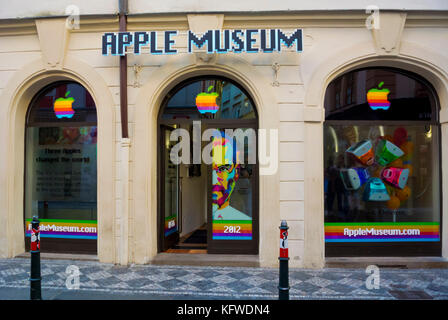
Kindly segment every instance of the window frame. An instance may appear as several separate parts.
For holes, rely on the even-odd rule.
[[[162,143],[162,131],[164,126],[169,126],[186,124],[190,124],[194,121],[200,121],[203,128],[251,128],[258,131],[259,125],[259,113],[252,97],[242,85],[235,81],[226,77],[218,75],[204,75],[189,78],[173,86],[163,99],[158,113],[157,122],[157,143]],[[180,118],[178,119],[163,119],[163,115],[165,108],[172,97],[183,88],[193,83],[202,80],[220,80],[228,82],[237,87],[245,96],[251,104],[254,111],[254,119],[235,118],[225,119],[211,119],[207,118],[191,119]],[[252,202],[252,214],[253,240],[234,240],[226,243],[227,240],[214,240],[215,244],[214,248],[207,247],[208,254],[259,254],[260,237],[259,184],[259,161],[257,152],[257,162],[254,168],[254,175],[252,185],[254,192]],[[161,152],[157,152],[157,239],[157,244],[158,252],[163,252],[164,242],[164,238],[162,230],[163,225],[162,216],[164,212],[164,193],[163,184],[164,170]],[[206,171],[202,174],[210,175],[207,179],[211,179],[211,168],[209,164]],[[211,205],[211,192],[207,197],[207,207]],[[211,233],[208,232],[207,244],[211,239]],[[207,208],[207,217],[210,218],[209,208]],[[208,229],[213,225],[210,219]],[[233,107],[229,104],[229,113]]]
[[[31,111],[39,98],[48,91],[62,84],[74,83],[80,85],[88,93],[92,96],[91,94],[85,86],[78,82],[73,80],[59,80],[51,83],[43,87],[34,95],[29,104],[25,115],[24,138],[24,161],[23,166],[24,170],[23,181],[23,221],[25,249],[28,253],[30,249],[30,242],[26,236],[26,222],[26,185],[27,169],[27,146],[28,128],[53,127],[58,127],[62,128],[69,127],[75,127],[96,126],[98,131],[98,109],[95,100],[93,100],[95,104],[96,120],[95,122],[89,121],[67,121],[65,119],[59,122],[46,122],[30,121]],[[55,238],[44,238],[43,252],[54,252],[59,253],[64,252],[74,254],[98,254],[98,245],[99,239],[77,239]],[[98,196],[97,198],[97,222],[98,220]],[[97,170],[97,194],[98,192],[98,172]],[[98,158],[96,165],[98,170]]]
[[[419,126],[432,125],[437,129],[433,132],[434,143],[437,150],[438,156],[436,165],[438,166],[439,178],[438,184],[439,190],[439,230],[440,240],[437,242],[413,242],[409,243],[391,242],[369,242],[347,243],[329,243],[324,241],[325,249],[325,257],[340,257],[344,256],[348,257],[371,256],[441,256],[442,252],[443,227],[443,209],[442,168],[441,127],[439,119],[440,113],[440,102],[436,91],[430,82],[418,75],[409,71],[391,67],[378,66],[374,67],[367,67],[351,70],[340,75],[331,81],[327,86],[326,91],[333,81],[340,81],[341,77],[351,73],[367,70],[384,70],[404,75],[426,86],[430,94],[431,106],[431,120],[417,120],[413,121],[407,120],[400,121],[394,120],[327,120],[327,116],[332,113],[325,114],[322,130],[325,130],[326,126],[376,126],[380,125],[387,126]],[[358,84],[354,81],[355,88]],[[324,110],[326,108],[324,99]]]
[[[97,120],[95,122],[91,121],[68,121],[65,119],[60,119],[59,122],[44,122],[34,121],[30,120],[31,114],[33,107],[42,94],[45,93],[53,88],[63,84],[69,84],[74,83],[79,85],[84,88],[85,91],[91,95],[89,91],[81,84],[79,82],[67,80],[60,80],[47,85],[39,90],[34,96],[30,102],[28,106],[25,118],[25,129],[29,127],[72,127],[93,126],[97,126],[98,120],[98,115],[97,108],[95,102],[95,108],[97,116]]]
[[[175,124],[190,123],[193,119],[163,119],[164,111],[167,105],[171,98],[175,96],[180,90],[195,82],[199,81],[210,80],[219,80],[228,82],[237,87],[248,99],[252,106],[254,113],[254,119],[237,119],[233,118],[227,119],[218,119],[200,118],[195,120],[200,121],[204,123],[211,124],[217,124],[225,122],[231,123],[237,121],[242,124],[252,124],[258,127],[259,114],[253,99],[246,89],[235,81],[229,78],[223,76],[217,75],[206,75],[204,76],[198,76],[190,78],[179,83],[174,86],[170,90],[165,96],[162,101],[157,118],[158,124],[172,125]]]

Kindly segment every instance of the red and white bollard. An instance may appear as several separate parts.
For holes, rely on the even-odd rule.
[[[34,216],[31,225],[32,226],[31,231],[31,241],[30,250],[33,251],[40,251],[40,233],[39,220],[35,217]]]
[[[289,258],[288,247],[288,228],[285,221],[283,221],[282,220],[282,225],[280,228],[280,258]],[[286,229],[282,229],[283,223],[284,222],[285,222]]]
[[[30,300],[41,300],[41,277],[40,254],[40,237],[39,222],[38,218],[34,215],[31,225],[32,225],[31,234],[31,243],[30,247],[31,261],[30,286]]]
[[[288,228],[286,220],[282,220],[280,228],[280,243],[279,266],[279,287],[278,285],[279,293],[279,300],[289,300],[289,269],[288,265],[289,261],[288,244]]]

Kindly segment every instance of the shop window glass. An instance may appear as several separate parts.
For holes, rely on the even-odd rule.
[[[434,96],[431,89],[423,80],[389,69],[365,69],[344,75],[329,85],[326,95],[326,122],[324,126],[325,236],[326,243],[339,245],[391,243],[440,243],[440,210],[439,127],[435,118],[437,113]],[[352,77],[354,81],[351,104],[332,105],[338,95],[334,82],[344,83],[343,78]],[[344,90],[343,84],[338,90]]]
[[[97,205],[97,126],[96,109],[92,98],[86,89],[78,83],[72,82],[60,82],[44,89],[33,99],[28,112],[26,134],[25,218],[27,234],[30,220],[34,216],[38,216],[41,221],[41,237],[46,238],[85,239],[96,239]]]
[[[253,105],[241,88],[229,81],[216,78],[207,77],[206,79],[196,80],[187,83],[166,97],[168,100],[161,118],[167,120],[184,119],[190,119],[194,120],[199,119],[255,119],[256,117]],[[209,109],[213,109],[211,113]]]
[[[159,189],[161,208],[159,216],[160,251],[166,251],[179,242],[183,234],[195,229],[204,235],[205,247],[208,253],[247,253],[256,254],[258,250],[258,199],[257,195],[258,173],[256,152],[257,116],[253,101],[243,87],[229,79],[217,76],[202,76],[189,79],[179,84],[168,93],[162,104],[159,116],[160,132],[159,141],[163,143],[163,152],[160,156],[160,184]],[[171,159],[171,153],[180,141],[172,138],[173,131],[178,129],[185,129],[184,133],[190,137],[190,162],[175,164]],[[207,163],[204,158],[199,159],[201,163],[195,162],[195,139],[202,142],[200,148],[212,157]],[[209,130],[214,130],[212,137]]]
[[[326,120],[359,120],[400,121],[431,121],[435,115],[433,115],[433,107],[435,103],[433,94],[426,84],[402,73],[383,69],[365,69],[344,75],[330,83],[327,89],[325,97],[325,102]],[[373,94],[369,96],[376,97],[386,97],[390,104],[386,112],[381,112],[381,106],[372,106],[376,102],[368,101],[368,94],[369,90]],[[348,98],[348,89],[352,86],[346,87],[352,82],[356,84],[356,87],[350,89],[350,98]],[[340,101],[343,96],[347,96],[347,101]]]

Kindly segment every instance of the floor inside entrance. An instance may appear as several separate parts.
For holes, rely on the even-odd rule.
[[[205,224],[199,228],[185,235],[180,238],[178,243],[171,248],[166,251],[168,253],[184,253],[207,254],[207,229]]]

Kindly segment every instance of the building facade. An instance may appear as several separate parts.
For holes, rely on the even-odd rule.
[[[239,254],[255,256],[261,266],[277,266],[280,221],[287,220],[289,227],[288,241],[291,267],[323,268],[327,256],[429,256],[448,257],[448,209],[444,203],[448,193],[448,53],[448,6],[442,1],[432,1],[426,8],[403,0],[396,4],[382,3],[373,9],[351,0],[346,7],[323,0],[311,5],[288,3],[276,7],[268,2],[217,4],[213,10],[192,3],[174,6],[174,1],[157,1],[151,9],[144,1],[129,1],[125,31],[119,27],[119,4],[100,0],[97,5],[63,1],[56,7],[2,3],[0,30],[0,145],[4,153],[0,160],[0,257],[14,257],[27,250],[29,220],[36,214],[41,219],[42,251],[97,254],[100,262],[148,264],[162,252],[198,252],[212,254]],[[223,164],[214,155],[210,164],[200,160],[212,137],[204,137],[206,129],[215,129],[224,134],[225,128],[256,133],[254,141],[244,139],[242,148],[227,156],[227,135],[217,144],[224,149]],[[181,152],[193,163],[175,163],[170,156],[179,141],[172,136],[188,132],[193,142]],[[126,110],[120,88],[120,44],[126,57]],[[263,150],[267,157],[239,165],[237,160],[242,149],[259,156]],[[200,43],[207,31],[211,31],[209,42]],[[136,54],[137,37],[141,41],[140,54]],[[214,141],[208,152],[217,155]],[[241,33],[231,40],[236,29]],[[216,105],[220,110],[206,111]],[[120,39],[120,32],[130,32]]]

